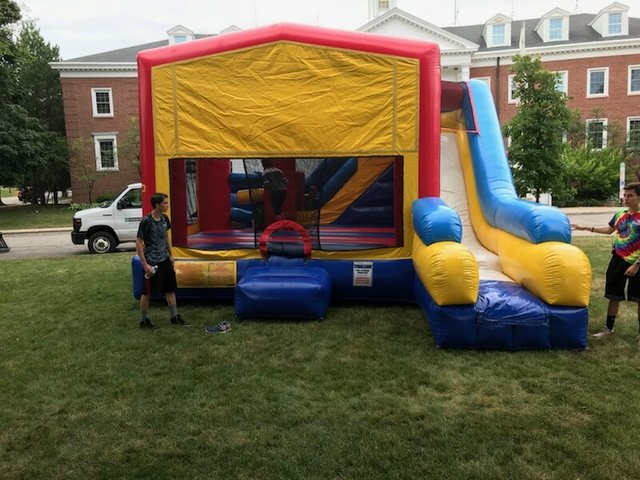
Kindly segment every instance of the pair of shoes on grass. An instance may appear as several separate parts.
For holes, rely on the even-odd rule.
[[[182,318],[180,314],[178,314],[170,320],[171,325],[183,326],[184,327],[189,327],[192,325],[191,324]]]
[[[172,325],[187,327],[191,327],[190,323],[185,320],[178,314],[177,316],[170,319],[171,326]],[[139,322],[139,327],[143,329],[156,329],[157,327],[147,318]]]
[[[205,332],[210,333],[226,333],[230,331],[231,330],[231,326],[229,322],[228,321],[224,321],[222,322],[221,322],[216,325],[208,327],[205,328]]]

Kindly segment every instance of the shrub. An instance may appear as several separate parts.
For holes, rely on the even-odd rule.
[[[554,201],[558,206],[593,205],[602,205],[609,202],[612,196],[617,195],[619,183],[619,165],[623,158],[623,150],[619,147],[610,147],[600,150],[594,150],[587,146],[573,148],[567,145],[563,151],[562,158],[565,169],[566,181],[564,187],[559,191],[554,193]]]

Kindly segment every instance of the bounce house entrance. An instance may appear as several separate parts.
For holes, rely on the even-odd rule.
[[[260,235],[272,223],[283,220],[293,221],[304,227],[315,250],[362,250],[400,246],[403,242],[402,207],[402,157],[383,156],[375,157],[224,159],[172,159],[169,163],[171,209],[173,224],[173,242],[176,246],[204,250],[226,250],[258,247]]]

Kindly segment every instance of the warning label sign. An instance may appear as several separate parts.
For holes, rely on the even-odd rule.
[[[358,287],[371,287],[372,285],[373,262],[353,262],[353,286]]]

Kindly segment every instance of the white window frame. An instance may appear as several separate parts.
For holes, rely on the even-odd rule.
[[[93,117],[104,117],[109,118],[114,116],[113,101],[113,96],[112,89],[109,87],[96,88],[91,88],[91,93],[93,113]],[[97,97],[96,99],[98,93],[108,93],[109,97],[109,113],[99,113],[97,105]]]
[[[591,68],[587,70],[587,98],[595,98],[608,97],[608,89],[609,71],[609,67],[599,67],[597,68]],[[591,74],[597,72],[604,72],[604,93],[591,94]]]
[[[616,36],[623,35],[624,27],[623,29],[624,16],[622,12],[610,12],[607,16],[607,23],[606,21],[607,29],[607,36]],[[618,15],[620,19],[619,26],[620,30],[617,32],[612,32],[611,29],[611,17],[614,15]]]
[[[490,34],[491,41],[491,47],[508,45],[508,38],[507,40],[508,31],[507,24],[503,23],[498,23],[491,25],[491,36]],[[503,42],[496,42],[495,33],[495,31],[496,27],[503,27],[504,31],[504,37],[502,41]]]
[[[97,133],[93,134],[94,140],[94,150],[96,162],[96,170],[100,172],[109,171],[107,172],[119,171],[118,157],[117,150],[117,133]],[[100,145],[100,141],[106,141],[113,141],[114,159],[114,167],[103,167],[102,160]]]
[[[517,99],[513,98],[514,84],[514,79],[515,75],[509,75],[508,78],[508,89],[507,87],[508,95],[508,103],[511,104],[519,104],[519,99]]]
[[[640,116],[633,116],[631,117],[627,117],[627,134],[626,138],[628,143],[630,141],[631,127],[631,122],[634,121],[640,122]],[[639,144],[634,146],[640,147],[640,141]],[[638,129],[640,133],[640,125]]]
[[[587,130],[586,133],[586,138],[588,143],[590,142],[589,129],[589,125],[593,123],[602,123],[603,128],[602,135],[602,147],[591,146],[595,150],[601,150],[607,147],[607,134],[608,118],[596,118],[594,119],[588,119],[585,121]]]
[[[640,86],[638,90],[632,91],[631,86],[632,88],[632,73],[635,69],[636,70],[640,72],[640,65],[630,65],[628,68],[628,95],[640,95]]]
[[[556,90],[560,91],[564,93],[568,96],[568,86],[569,74],[567,70],[561,70],[563,71],[559,71],[553,72],[557,74],[562,78],[563,78],[563,83],[562,83],[564,88],[561,90],[557,88],[558,85],[556,84]]]
[[[548,41],[559,41],[564,40],[564,17],[553,17],[548,19]],[[555,31],[552,28],[552,23],[558,21],[559,21],[560,25],[559,34],[558,38],[553,38],[551,33]]]

